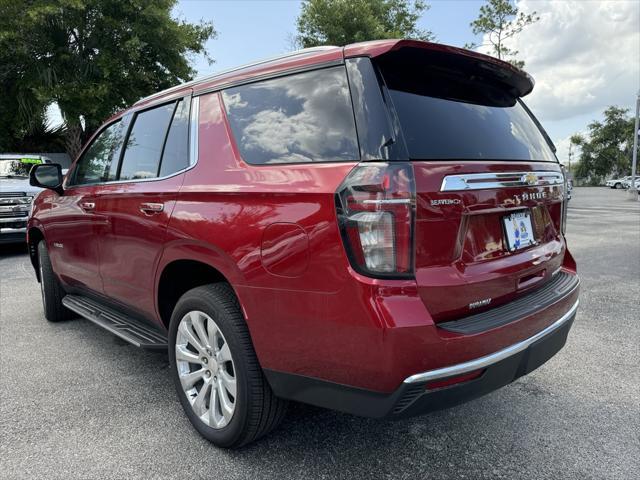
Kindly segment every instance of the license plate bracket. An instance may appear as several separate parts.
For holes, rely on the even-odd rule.
[[[531,213],[528,209],[512,213],[503,217],[503,224],[506,244],[509,251],[516,251],[536,244],[531,219]]]

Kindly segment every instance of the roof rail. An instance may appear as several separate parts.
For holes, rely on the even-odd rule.
[[[311,53],[324,51],[339,48],[335,46],[318,46],[303,49],[263,59],[236,67],[228,69],[208,75],[197,78],[188,82],[183,83],[150,95],[141,99],[134,103],[134,105],[162,96],[176,90],[203,82],[212,80],[216,78],[233,72],[288,58]]]

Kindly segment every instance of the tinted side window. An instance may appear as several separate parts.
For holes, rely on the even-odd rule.
[[[157,177],[158,173],[164,140],[175,108],[175,102],[147,110],[137,114],[127,140],[119,178],[121,180],[131,180]]]
[[[115,180],[118,159],[123,140],[124,130],[122,122],[118,121],[108,127],[100,133],[86,151],[76,166],[72,183],[76,185],[85,184],[98,183]]]
[[[225,106],[231,127],[243,159],[250,164],[347,161],[359,159],[358,143],[346,75],[344,67],[333,67],[254,83],[229,89],[223,92]]]
[[[400,136],[399,126],[394,123],[388,112],[390,100],[383,90],[381,82],[376,73],[370,59],[365,57],[346,59],[346,66],[349,78],[360,147],[361,160],[367,160],[392,159],[397,160],[408,159],[404,143],[397,140]]]
[[[189,139],[188,135],[189,119],[189,102],[180,100],[176,108],[167,138],[162,158],[159,177],[164,177],[187,167],[189,163]]]

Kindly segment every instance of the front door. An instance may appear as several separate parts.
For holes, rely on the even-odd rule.
[[[97,193],[103,184],[114,179],[127,120],[118,120],[103,128],[86,149],[74,166],[66,181],[64,194],[54,200],[44,220],[45,233],[51,260],[55,270],[63,281],[69,285],[86,289],[100,294],[103,290],[102,282],[99,272],[99,257],[98,240],[106,225],[106,218],[97,211]]]

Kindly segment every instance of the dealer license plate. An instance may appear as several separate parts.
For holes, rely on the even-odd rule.
[[[504,228],[508,250],[513,251],[525,248],[536,243],[535,240],[532,225],[530,211],[528,210],[523,210],[503,217]]]

